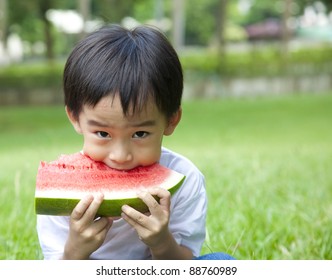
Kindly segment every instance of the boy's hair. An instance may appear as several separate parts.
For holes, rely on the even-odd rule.
[[[69,56],[64,70],[63,83],[65,98],[65,105],[77,119],[84,105],[95,106],[104,96],[119,94],[124,114],[127,115],[142,110],[150,99],[154,101],[161,112],[168,118],[180,108],[183,88],[183,75],[181,65],[176,52],[165,36],[160,32],[152,27],[142,26],[129,30],[116,25],[104,27],[92,33],[78,43]]]

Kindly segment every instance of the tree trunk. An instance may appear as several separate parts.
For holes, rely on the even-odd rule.
[[[282,19],[282,27],[281,46],[281,54],[284,59],[287,59],[288,53],[288,46],[290,38],[290,31],[288,26],[288,22],[290,18],[291,14],[291,8],[292,0],[283,0],[284,3]]]
[[[53,0],[39,0],[39,9],[42,21],[43,21],[44,27],[44,31],[46,50],[46,57],[49,62],[53,61],[55,56],[54,53],[54,39],[52,33],[52,26],[51,22],[47,19],[46,14],[47,11],[53,7]]]
[[[76,0],[78,1],[77,6],[78,4],[78,10],[81,16],[82,16],[83,22],[83,28],[81,32],[80,37],[82,38],[86,36],[86,32],[85,27],[86,22],[90,19],[91,9],[91,0]]]
[[[7,0],[0,0],[0,42],[2,42],[4,47],[6,45],[7,31]]]
[[[158,23],[163,19],[164,15],[164,13],[163,0],[154,0],[155,6],[155,19]]]
[[[225,66],[226,48],[225,31],[227,15],[227,10],[228,0],[219,0],[217,14],[216,22],[217,24],[216,30],[217,34],[216,33],[217,41],[217,48],[219,59],[219,67],[220,73],[222,70]]]
[[[182,49],[184,45],[185,23],[185,0],[173,0],[173,12],[172,10],[173,16],[173,44],[174,48],[178,51]]]

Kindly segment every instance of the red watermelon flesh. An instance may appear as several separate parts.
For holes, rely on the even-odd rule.
[[[148,211],[146,206],[137,196],[137,192],[141,190],[157,187],[161,187],[167,189],[173,194],[181,185],[185,176],[161,165],[157,163],[146,167],[138,167],[132,170],[124,171],[113,169],[101,162],[97,162],[86,156],[80,153],[69,155],[61,155],[58,160],[50,162],[41,162],[37,174],[35,198],[35,206],[37,214],[57,215],[69,215],[79,201],[87,194],[91,194],[104,193],[104,200],[98,211],[97,215],[106,216],[119,216],[121,213],[121,206],[125,204],[129,205],[142,212]]]

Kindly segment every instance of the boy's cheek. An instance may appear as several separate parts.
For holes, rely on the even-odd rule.
[[[92,159],[96,161],[104,161],[105,157],[105,154],[100,151],[97,147],[91,147],[91,145],[85,143],[83,147],[83,151],[84,155],[88,156]]]

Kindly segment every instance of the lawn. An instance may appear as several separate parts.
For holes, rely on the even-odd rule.
[[[203,253],[214,251],[225,251],[240,259],[332,259],[332,93],[324,95],[297,95],[270,98],[185,101],[183,107],[183,119],[174,135],[164,139],[164,145],[189,157],[205,174],[209,203],[207,226],[208,236],[203,248]],[[0,219],[0,259],[42,259],[35,228],[34,197],[35,177],[40,160],[52,160],[62,153],[73,153],[81,148],[81,137],[75,134],[66,118],[64,108],[59,107],[0,107]]]

